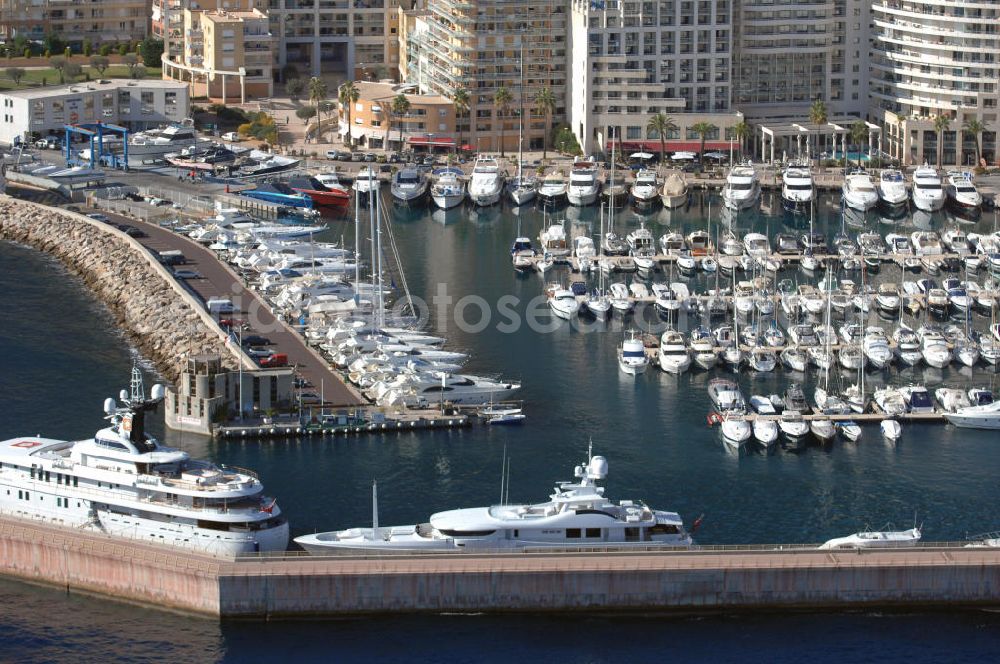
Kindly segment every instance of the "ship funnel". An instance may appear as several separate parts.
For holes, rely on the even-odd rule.
[[[109,415],[113,413],[117,409],[117,405],[114,399],[109,397],[105,399],[104,404],[104,412]]]

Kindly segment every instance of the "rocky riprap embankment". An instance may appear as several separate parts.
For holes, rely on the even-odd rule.
[[[179,294],[168,276],[158,271],[150,261],[145,250],[111,228],[61,210],[0,196],[0,238],[21,242],[58,258],[74,273],[81,277],[95,295],[108,307],[131,342],[170,380],[176,381],[190,356],[206,353],[222,354],[225,363],[235,368],[237,360],[226,350],[219,329],[212,329],[190,302]]]

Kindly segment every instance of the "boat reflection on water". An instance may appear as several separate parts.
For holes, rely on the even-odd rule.
[[[464,217],[464,210],[460,207],[453,207],[455,208],[443,209],[434,209],[431,213],[431,218],[436,222],[445,226],[454,224],[460,222]]]

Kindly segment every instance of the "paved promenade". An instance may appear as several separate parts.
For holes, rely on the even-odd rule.
[[[186,280],[187,287],[204,301],[214,298],[229,298],[240,312],[232,316],[244,320],[249,328],[242,333],[246,336],[257,335],[266,337],[274,343],[274,351],[287,355],[289,365],[294,365],[301,376],[312,385],[317,394],[322,391],[327,404],[333,406],[354,406],[363,404],[364,400],[342,380],[325,359],[307,345],[302,336],[274,316],[266,303],[253,291],[244,287],[242,279],[208,249],[190,239],[152,224],[108,213],[113,222],[131,225],[141,229],[149,237],[139,239],[142,244],[155,252],[177,250],[183,253],[188,262],[177,268],[197,272],[203,278]]]

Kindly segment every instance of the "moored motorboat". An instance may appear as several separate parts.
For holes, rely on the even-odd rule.
[[[689,194],[688,186],[681,174],[674,172],[669,175],[665,180],[661,192],[661,200],[663,205],[669,209],[674,209],[683,207],[687,205]]]
[[[921,538],[921,531],[918,526],[904,531],[863,531],[844,537],[830,539],[818,548],[822,549],[872,549],[899,548],[916,546]]]

